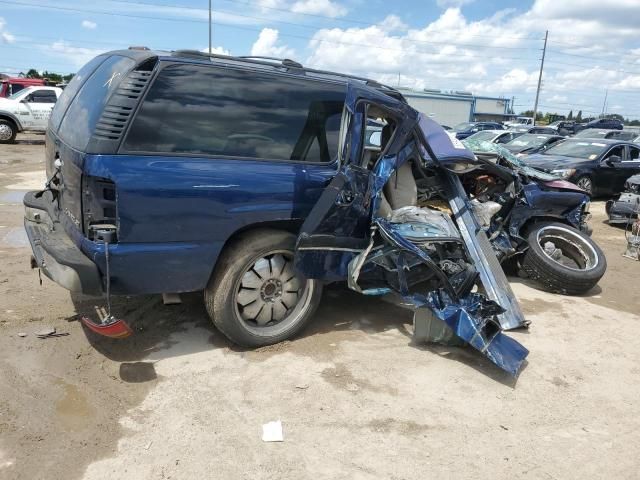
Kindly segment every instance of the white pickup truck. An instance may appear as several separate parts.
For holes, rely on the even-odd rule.
[[[45,131],[50,115],[57,100],[62,93],[62,89],[56,87],[32,86],[21,90],[7,98],[0,98],[0,144],[13,142],[17,133],[24,131]]]

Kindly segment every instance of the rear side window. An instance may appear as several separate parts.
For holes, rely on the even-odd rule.
[[[336,157],[340,119],[345,99],[346,86],[276,75],[195,65],[170,65],[163,69],[151,87],[133,123],[123,146],[124,150],[132,152],[230,156],[282,160],[299,160],[313,162],[327,162]]]
[[[73,77],[63,91],[52,112],[50,119],[50,125],[53,130],[57,131],[61,121],[69,105],[86,80],[103,61],[108,57],[104,56],[98,56],[93,59],[82,67]]]
[[[135,63],[132,59],[115,55],[108,58],[98,66],[81,88],[69,107],[62,121],[58,134],[63,141],[75,149],[83,150],[87,145],[93,131],[102,113],[106,101]]]
[[[56,103],[57,98],[55,92],[51,90],[38,90],[34,91],[25,98],[28,103]]]

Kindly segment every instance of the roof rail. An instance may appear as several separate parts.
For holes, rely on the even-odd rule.
[[[252,56],[238,56],[237,58],[245,59],[252,60],[250,59],[265,60],[278,61],[284,66],[298,68],[304,68],[302,64],[293,60],[285,58],[286,59],[281,59],[276,57],[262,56],[256,56],[250,55]]]

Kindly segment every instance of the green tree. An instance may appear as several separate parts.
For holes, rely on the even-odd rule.
[[[38,79],[42,78],[42,77],[39,72],[35,69],[29,69],[27,73],[26,74],[26,78]]]
[[[567,116],[567,120],[573,120],[573,112],[571,109],[569,113]]]
[[[581,122],[582,120],[582,112],[583,111],[579,110],[575,118],[576,122]]]

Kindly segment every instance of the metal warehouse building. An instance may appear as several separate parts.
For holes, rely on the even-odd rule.
[[[402,93],[413,108],[430,116],[443,125],[453,126],[461,122],[476,121],[505,121],[514,116],[511,112],[511,99],[496,97],[475,96],[469,92],[443,92],[439,90],[420,90],[401,89]]]

